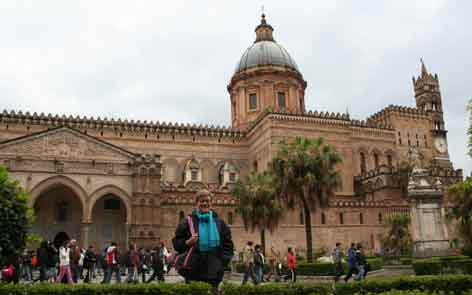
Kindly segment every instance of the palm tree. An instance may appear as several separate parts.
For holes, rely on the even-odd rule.
[[[387,219],[387,223],[389,227],[388,231],[382,239],[382,243],[384,248],[388,248],[396,255],[403,255],[410,254],[412,249],[412,239],[409,228],[411,221],[410,217],[407,215],[399,214],[395,214]]]
[[[304,213],[307,250],[307,261],[312,263],[313,257],[312,232],[311,213],[316,211],[319,208],[326,208],[329,204],[329,198],[334,194],[334,190],[339,183],[340,179],[339,172],[335,171],[336,166],[342,162],[340,155],[336,152],[332,146],[324,142],[323,138],[313,139],[309,139],[301,137],[296,137],[294,142],[288,144],[282,143],[277,157],[272,160],[271,168],[277,179],[278,188],[280,195],[289,208],[293,208],[300,205]]]
[[[266,230],[272,233],[277,227],[283,215],[283,207],[281,202],[277,197],[273,176],[268,172],[261,173],[251,172],[247,179],[246,183],[238,182],[235,187],[232,193],[239,199],[238,205],[236,211],[242,218],[246,230],[251,230],[253,233],[257,228],[260,232],[261,245],[263,253],[265,253],[265,234]]]

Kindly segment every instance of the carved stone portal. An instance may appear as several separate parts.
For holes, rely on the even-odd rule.
[[[428,170],[415,168],[413,171],[408,186],[408,195],[410,199],[411,207],[411,224],[413,244],[413,256],[420,257],[441,256],[450,254],[449,240],[448,235],[447,228],[445,224],[445,214],[443,204],[443,194],[442,185],[439,179],[435,179],[429,175]]]

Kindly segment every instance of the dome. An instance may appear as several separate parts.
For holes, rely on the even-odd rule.
[[[255,28],[256,36],[256,42],[246,50],[237,64],[235,70],[235,74],[253,67],[271,65],[285,67],[299,72],[298,68],[293,58],[289,54],[286,49],[276,42],[273,37],[273,29],[271,25],[267,24],[264,13],[262,16],[261,23]]]
[[[239,61],[236,66],[235,73],[240,72],[249,68],[257,66],[270,65],[282,66],[298,71],[298,67],[293,59],[289,54],[286,49],[274,41],[258,41],[246,50]]]

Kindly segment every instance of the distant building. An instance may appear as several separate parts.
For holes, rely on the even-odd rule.
[[[443,107],[438,76],[429,73],[422,61],[420,74],[413,82],[416,107],[389,106],[362,121],[352,119],[346,114],[312,111],[305,110],[305,89],[307,85],[293,58],[273,37],[273,29],[263,16],[256,30],[256,40],[243,54],[227,87],[231,104],[231,128],[187,124],[121,120],[10,112],[0,114],[0,160],[30,193],[37,217],[32,231],[57,242],[72,236],[85,245],[92,244],[99,248],[113,240],[123,247],[130,241],[143,245],[155,244],[158,239],[170,241],[177,224],[194,207],[194,192],[200,188],[207,188],[215,193],[215,209],[231,226],[237,249],[241,249],[247,240],[258,241],[258,234],[245,232],[241,218],[235,214],[235,201],[231,194],[231,186],[239,179],[245,179],[250,170],[263,171],[278,151],[280,141],[300,136],[325,138],[344,157],[339,169],[342,175],[342,182],[328,208],[313,214],[314,247],[332,247],[337,240],[345,243],[363,241],[367,248],[380,250],[379,236],[385,231],[384,219],[392,213],[409,214],[410,207],[407,194],[401,189],[397,169],[400,162],[409,160],[414,153],[416,162],[445,184],[462,179],[462,171],[453,169],[448,155],[446,126],[443,117]],[[289,245],[299,248],[305,248],[304,219],[302,209],[287,212],[286,219],[274,235],[267,238],[267,243],[281,249]]]

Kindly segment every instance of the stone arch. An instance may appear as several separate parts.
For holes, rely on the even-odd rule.
[[[395,166],[395,162],[397,161],[396,153],[391,149],[386,149],[388,150],[385,150],[383,154],[384,154],[385,162],[388,167],[389,161],[389,157],[391,157],[392,165],[393,166]]]
[[[368,161],[369,153],[368,148],[364,147],[365,146],[361,146],[357,149],[356,153],[355,158],[357,158],[358,168],[359,173],[362,174],[366,173],[369,169],[369,165]]]
[[[121,200],[125,206],[126,210],[126,224],[129,224],[132,219],[132,210],[131,205],[130,198],[129,194],[122,189],[113,185],[106,185],[94,191],[91,195],[88,203],[87,214],[86,213],[87,218],[86,220],[90,222],[92,221],[92,215],[93,209],[97,201],[102,197],[108,194],[112,194]]]
[[[86,191],[82,187],[82,186],[72,179],[66,176],[60,175],[56,176],[53,176],[41,181],[33,187],[30,191],[30,196],[29,203],[30,207],[33,207],[38,197],[43,193],[51,189],[61,185],[66,187],[72,190],[79,200],[82,206],[82,219],[86,221],[87,211],[87,195]]]

